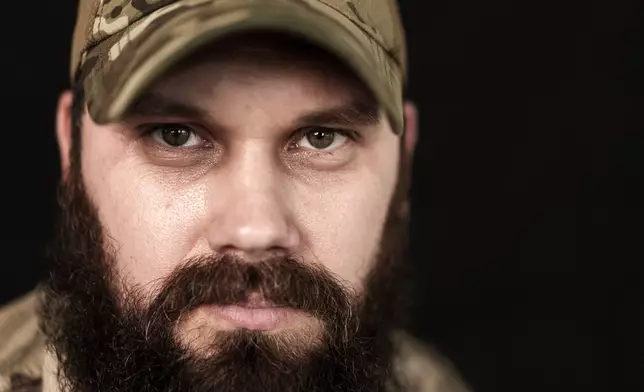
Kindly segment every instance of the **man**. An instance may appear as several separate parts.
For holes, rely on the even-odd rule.
[[[36,291],[12,303],[0,312],[0,390],[29,391],[463,391],[467,389],[444,360],[401,330],[405,306],[402,254],[408,217],[407,186],[410,159],[417,133],[415,109],[401,100],[405,69],[404,39],[397,8],[393,0],[81,0],[72,51],[72,89],[61,95],[57,115],[57,137],[61,154],[61,223],[51,249],[51,274]]]

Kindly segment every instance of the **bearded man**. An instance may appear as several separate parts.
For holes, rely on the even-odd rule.
[[[139,391],[296,392],[303,391],[467,391],[445,360],[403,331],[406,306],[403,254],[406,244],[409,168],[417,133],[415,108],[403,99],[406,64],[404,34],[396,3],[392,0],[80,0],[72,47],[71,88],[60,96],[56,121],[62,173],[60,192],[61,220],[51,247],[51,273],[37,289],[0,311],[0,390],[59,392]]]

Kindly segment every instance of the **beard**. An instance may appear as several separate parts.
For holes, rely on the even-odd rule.
[[[402,325],[407,303],[400,282],[404,279],[402,258],[405,247],[407,220],[405,175],[402,167],[397,188],[391,202],[374,266],[366,278],[363,292],[358,295],[323,266],[312,265],[292,256],[278,257],[251,263],[229,255],[206,256],[186,261],[162,281],[155,297],[147,302],[141,289],[127,284],[116,272],[117,252],[109,243],[94,206],[84,187],[80,168],[72,164],[72,169],[60,188],[61,219],[50,251],[51,265],[50,274],[42,284],[41,327],[59,364],[58,377],[62,389],[71,392],[120,391],[201,391],[236,392],[395,391],[400,387],[392,370],[395,349],[391,333]],[[197,350],[183,343],[176,332],[183,321],[197,308],[210,305],[223,306],[244,302],[253,293],[259,293],[273,305],[305,312],[320,322],[321,331],[298,333],[285,332],[271,333],[243,329],[216,332],[199,338],[208,343]]]

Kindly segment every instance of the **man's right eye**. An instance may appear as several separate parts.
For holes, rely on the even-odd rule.
[[[179,148],[197,147],[203,144],[204,140],[189,126],[180,124],[162,124],[160,125],[155,125],[148,128],[148,132],[151,138],[156,142],[166,147]]]

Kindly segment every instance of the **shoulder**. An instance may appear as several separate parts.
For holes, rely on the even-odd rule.
[[[397,359],[393,367],[402,383],[404,392],[471,392],[470,388],[450,362],[427,344],[406,332],[398,331],[394,337],[397,349]]]
[[[37,315],[38,291],[32,291],[0,308],[0,391],[7,391],[14,380],[37,379],[41,377],[42,367],[45,351],[45,340],[39,329],[39,324]]]

